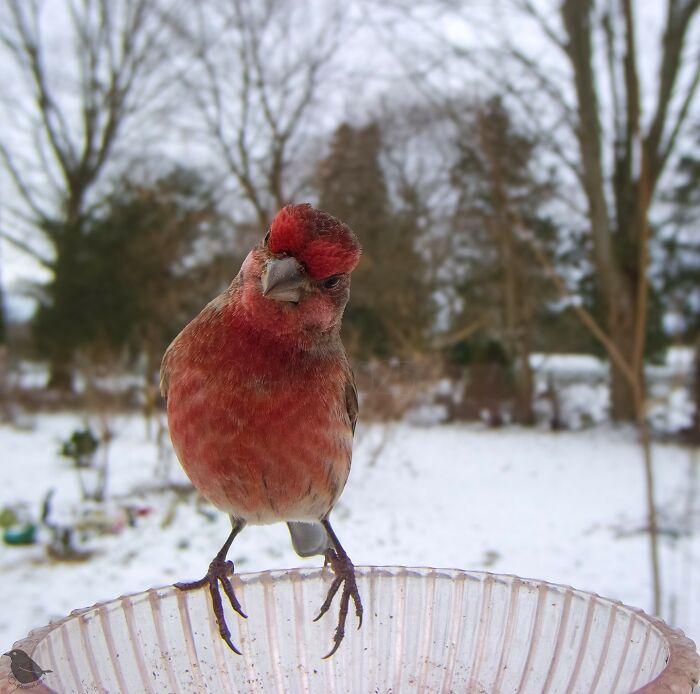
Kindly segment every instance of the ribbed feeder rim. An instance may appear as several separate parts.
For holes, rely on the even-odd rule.
[[[499,574],[490,572],[445,568],[393,566],[356,566],[356,575],[366,578],[381,576],[398,578],[407,577],[442,577],[447,579],[468,578],[473,580],[516,581],[534,588],[547,588],[563,591],[576,596],[594,597],[601,602],[627,610],[649,624],[660,634],[668,649],[668,659],[662,672],[653,680],[630,694],[689,694],[700,681],[700,659],[694,642],[679,629],[672,628],[661,619],[651,616],[643,610],[591,592],[577,589],[565,584],[559,584],[537,579],[525,578],[512,574]],[[116,598],[99,602],[91,606],[73,610],[70,614],[45,626],[31,630],[26,637],[15,642],[12,648],[22,650],[31,655],[38,644],[49,634],[70,620],[102,607],[144,595],[161,597],[178,589],[172,585],[122,595]],[[233,574],[232,581],[246,585],[297,578],[308,580],[321,576],[323,568],[299,568]],[[0,659],[0,694],[12,691],[19,691],[10,670],[9,659]],[[54,691],[39,681],[31,686],[32,693]]]

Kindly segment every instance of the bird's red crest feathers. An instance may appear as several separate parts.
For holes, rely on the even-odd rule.
[[[359,261],[361,251],[359,242],[350,228],[334,217],[307,204],[285,206],[276,216],[271,224],[268,248],[272,253],[292,255],[305,266],[312,279],[322,279],[332,275],[350,272],[354,269]]]

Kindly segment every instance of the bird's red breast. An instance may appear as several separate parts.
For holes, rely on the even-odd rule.
[[[342,490],[349,472],[352,444],[352,432],[345,401],[345,390],[349,369],[338,337],[337,346],[319,350],[302,349],[295,341],[283,340],[252,322],[240,305],[241,293],[214,301],[180,334],[166,356],[164,371],[168,379],[168,415],[171,437],[178,457],[194,485],[219,509],[254,524],[292,520],[316,520],[326,515]]]

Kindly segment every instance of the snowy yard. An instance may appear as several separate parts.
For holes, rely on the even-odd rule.
[[[474,425],[420,427],[404,424],[359,427],[353,469],[343,497],[334,514],[336,531],[356,564],[452,567],[517,574],[572,585],[649,610],[651,597],[647,539],[640,531],[645,522],[642,458],[631,430],[606,427],[561,433],[519,429],[493,430]],[[229,532],[226,518],[219,514],[211,520],[198,509],[195,495],[177,497],[176,491],[154,491],[158,455],[140,417],[121,417],[113,421],[116,435],[111,448],[111,474],[108,492],[113,502],[152,509],[115,534],[92,537],[85,546],[96,550],[90,560],[70,563],[48,559],[41,544],[28,547],[1,547],[0,569],[3,609],[0,613],[0,641],[6,650],[31,629],[94,602],[201,575]],[[700,542],[698,538],[697,451],[659,443],[654,447],[662,539],[664,618],[699,642],[700,638]],[[0,427],[0,507],[25,499],[36,517],[46,492],[54,487],[56,519],[80,498],[77,477],[68,460],[58,457],[59,441],[84,423],[79,417],[65,414],[37,416],[26,429]],[[292,551],[285,525],[246,528],[230,552],[239,572],[290,567],[320,561],[299,559]],[[185,480],[175,460],[170,471],[171,482]]]

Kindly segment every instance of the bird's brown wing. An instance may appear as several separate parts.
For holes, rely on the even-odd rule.
[[[324,526],[319,522],[307,522],[291,521],[287,523],[295,550],[299,556],[306,557],[317,555],[325,555],[328,549],[332,548],[333,544]],[[353,372],[346,358],[343,359],[343,367],[345,378],[345,387],[344,392],[346,409],[351,429],[354,436],[359,411],[357,390]],[[344,478],[339,492],[345,484]],[[348,458],[348,470],[350,461]]]
[[[177,340],[177,337],[170,345],[165,352],[161,363],[160,374],[160,391],[163,398],[167,398],[170,378],[171,360]]]
[[[13,675],[20,683],[25,684],[36,682],[41,676],[47,672],[52,672],[49,670],[45,671],[41,667],[25,654],[21,654],[12,658],[11,668]]]
[[[354,435],[359,412],[359,407],[357,389],[354,374],[350,365],[346,361],[345,403],[353,434]]]
[[[160,392],[163,397],[167,398],[172,373],[176,356],[183,347],[183,337],[188,331],[197,330],[197,326],[216,320],[228,300],[230,293],[241,284],[241,276],[239,272],[228,289],[210,301],[200,312],[173,340],[165,352],[161,363],[160,374]]]

